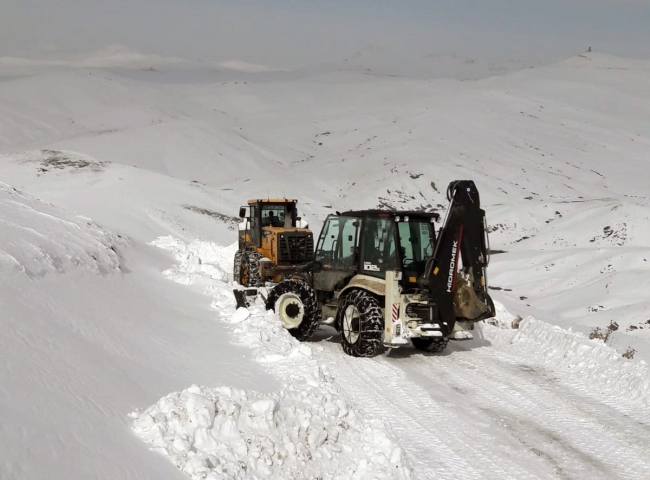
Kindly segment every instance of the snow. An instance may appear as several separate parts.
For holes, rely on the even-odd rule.
[[[284,386],[280,391],[266,395],[234,389],[227,386],[213,388],[195,385],[186,390],[167,395],[145,411],[132,413],[134,431],[153,448],[168,455],[173,464],[194,478],[304,478],[411,479],[402,449],[386,434],[386,425],[358,417],[312,353],[313,348],[294,339],[283,326],[277,315],[265,309],[260,298],[250,309],[236,308],[231,283],[226,276],[213,274],[226,270],[217,262],[232,259],[234,246],[223,248],[211,242],[194,241],[188,246],[168,236],[153,241],[156,246],[172,251],[180,263],[162,274],[183,285],[202,285],[210,296],[218,319],[231,325],[233,337],[252,349],[259,361],[280,378]]]
[[[482,330],[484,337],[503,350],[528,358],[537,358],[542,366],[561,372],[564,379],[570,379],[574,385],[584,391],[595,392],[605,397],[609,397],[613,405],[625,412],[636,409],[646,410],[650,405],[650,380],[647,363],[642,360],[638,362],[631,362],[615,349],[598,339],[590,339],[580,332],[574,332],[538,320],[530,316],[515,323],[517,329],[505,336],[503,330],[485,325]],[[500,306],[501,313],[497,319],[501,321],[501,327],[511,328],[512,316]]]
[[[201,305],[201,296],[180,289],[159,274],[169,259],[137,240],[139,229],[129,230],[135,237],[125,235],[123,217],[113,217],[114,224],[123,228],[118,232],[76,213],[4,184],[0,184],[0,268],[2,272],[2,317],[0,387],[0,449],[4,452],[0,464],[0,479],[53,478],[175,478],[164,463],[148,460],[148,451],[132,433],[127,416],[136,406],[148,405],[170,391],[179,390],[197,382],[208,384],[229,384],[232,388],[253,389],[261,393],[276,391],[281,385],[257,364],[247,359],[245,349],[230,344],[227,331],[214,322],[209,305]],[[95,201],[109,204],[115,192],[105,194],[90,181],[86,189],[73,189],[63,180],[67,175],[84,183],[102,173],[63,169],[50,176],[51,191],[67,190],[71,197],[79,196],[80,206],[93,192]],[[146,218],[148,206],[141,204],[127,210],[137,218]]]
[[[146,70],[154,72],[161,70],[211,72],[222,70],[257,73],[282,71],[281,69],[259,64],[255,64],[240,60],[233,60],[222,62],[212,62],[192,61],[182,58],[152,54],[144,54],[118,43],[104,47],[100,50],[84,56],[76,55],[68,55],[56,58],[32,59],[9,57],[0,57],[0,77],[10,77],[40,74],[49,72],[82,69],[113,69]]]
[[[125,240],[106,232],[89,219],[71,214],[0,182],[0,216],[3,227],[0,251],[0,263],[4,269],[16,269],[29,277],[42,276],[56,272],[63,273],[71,269],[82,268],[88,269],[95,273],[110,273],[120,270],[120,261],[117,254],[116,245],[125,244]]]
[[[367,371],[373,360],[342,358],[339,346],[299,343],[288,334],[273,311],[266,312],[260,298],[248,309],[235,309],[234,286],[227,277],[216,278],[212,272],[227,270],[217,262],[230,260],[235,245],[223,247],[211,242],[195,241],[188,245],[170,237],[162,237],[152,243],[172,252],[179,263],[162,274],[183,285],[197,285],[210,297],[218,320],[228,324],[238,342],[251,348],[257,358],[287,386],[278,392],[264,395],[222,387],[193,386],[187,390],[168,395],[142,413],[133,412],[135,432],[154,449],[167,455],[173,464],[194,478],[214,475],[218,478],[234,478],[245,475],[255,478],[391,478],[417,478],[432,467],[442,476],[460,477],[458,468],[436,461],[431,465],[421,463],[421,452],[411,455],[412,468],[400,442],[408,452],[414,440],[400,431],[411,419],[401,414],[398,421],[382,412],[391,411],[390,405],[405,404],[402,396],[418,398],[418,393],[426,398],[433,392],[418,392],[418,386],[404,378],[395,384],[383,385],[382,379],[395,377],[394,366],[377,364]],[[498,315],[492,325],[479,325],[479,341],[461,343],[485,350],[491,344],[488,355],[498,358],[502,375],[511,361],[527,363],[526,369],[543,372],[578,395],[609,405],[620,413],[647,424],[650,383],[646,362],[631,362],[602,342],[529,317],[519,320],[497,302]],[[379,396],[388,398],[388,406],[354,412],[350,398],[367,407],[370,402],[349,388],[348,382],[360,380],[358,374],[377,383],[378,388],[389,388]],[[458,458],[468,478],[472,478],[473,472],[485,478],[502,478],[521,468],[520,460],[503,463],[467,466]],[[649,466],[637,452],[627,459],[627,470],[639,473],[650,471]],[[441,357],[423,358],[431,374],[449,374],[440,365]],[[457,434],[473,436],[476,426],[459,425]],[[568,470],[576,468],[570,455],[556,460]],[[196,420],[193,401],[211,413]],[[530,386],[515,394],[521,400],[532,393]],[[503,408],[502,400],[490,400],[489,408]],[[542,404],[550,401],[556,409],[558,399],[537,399]],[[474,388],[481,388],[486,382],[473,378]],[[316,444],[310,435],[314,428],[320,433]],[[416,371],[417,365],[403,365],[405,372]],[[362,366],[364,370],[354,376],[348,372]],[[255,405],[263,402],[263,420]],[[563,426],[550,424],[544,428],[563,430]],[[362,395],[372,395],[374,388],[366,388]],[[498,433],[496,425],[491,430],[493,435]],[[450,375],[456,375],[452,363]]]
[[[254,64],[247,62],[239,60],[233,60],[231,61],[221,62],[216,65],[228,69],[245,72],[262,72],[277,71],[277,69],[263,65],[258,64]]]
[[[650,328],[647,163],[650,148],[646,117],[650,107],[649,62],[590,53],[556,64],[470,82],[367,75],[368,55],[314,72],[271,71],[237,62],[223,66],[198,66],[167,58],[146,58],[121,46],[85,59],[52,59],[46,66],[19,59],[0,61],[0,264],[3,286],[0,343],[0,478],[161,478],[342,478],[648,478]],[[468,341],[452,342],[443,354],[423,354],[408,346],[367,360],[344,356],[334,330],[324,325],[310,342],[297,343],[258,299],[249,310],[235,308],[231,279],[240,204],[260,196],[298,197],[300,214],[317,234],[327,213],[354,207],[445,208],[447,182],[462,178],[476,180],[491,232],[490,291],[500,311],[494,325],[482,324]],[[612,320],[620,326],[608,344],[587,338],[595,327],[605,328]],[[630,348],[637,350],[632,360],[620,355]]]

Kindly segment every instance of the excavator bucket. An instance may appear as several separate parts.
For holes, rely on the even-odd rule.
[[[458,274],[453,300],[455,317],[477,321],[493,317],[496,313],[491,299],[486,302],[479,299],[477,293],[473,287],[473,275],[471,271],[468,275]]]

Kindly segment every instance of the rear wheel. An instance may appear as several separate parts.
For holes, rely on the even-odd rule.
[[[436,337],[432,338],[419,338],[411,338],[414,347],[419,350],[436,353],[441,352],[445,349],[448,343],[448,339]]]
[[[381,344],[383,333],[383,318],[379,302],[369,293],[363,290],[354,290],[346,295],[337,314],[340,333],[341,344],[345,353],[355,357],[370,357],[375,356]]]
[[[262,255],[257,252],[246,252],[246,254],[242,256],[242,264],[241,285],[248,287],[259,287],[264,285],[260,272],[260,262]]]
[[[233,281],[241,284],[242,280],[241,275],[242,277],[242,251],[238,250],[234,256],[233,271]]]
[[[273,310],[280,318],[290,334],[300,341],[308,340],[320,326],[321,320],[321,312],[319,308],[315,293],[309,284],[305,280],[291,278],[284,280],[275,286],[269,294],[266,303],[267,310]]]

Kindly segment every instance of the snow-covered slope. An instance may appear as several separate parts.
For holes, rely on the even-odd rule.
[[[147,221],[150,207],[143,199],[128,205],[128,198],[119,198],[120,208],[107,208],[100,216],[116,230],[0,182],[0,251],[2,326],[0,337],[0,410],[3,416],[0,425],[0,478],[8,480],[42,478],[177,478],[163,461],[156,462],[132,433],[127,414],[139,405],[149,405],[168,392],[183,389],[194,383],[252,389],[261,392],[275,391],[281,385],[259,365],[247,359],[245,349],[232,345],[225,326],[218,324],[201,296],[175,287],[158,273],[170,260],[136,239],[148,229],[181,233],[164,223],[139,227],[137,221]],[[57,189],[68,190],[70,202],[79,206],[107,205],[124,193],[96,188],[97,178],[111,168],[94,163],[81,167],[87,157],[74,157],[75,166],[56,167],[47,184],[55,197]],[[43,179],[34,164],[30,163],[25,178]],[[193,216],[200,230],[203,216],[187,211],[187,217]],[[167,193],[164,182],[157,189],[159,200]],[[65,184],[66,174],[79,182]],[[157,209],[164,209],[164,202],[157,202]],[[185,188],[191,199],[192,185]],[[89,173],[79,172],[76,168],[87,168]]]
[[[0,254],[3,270],[14,269],[25,274],[28,278],[41,277],[54,272],[63,273],[80,268],[86,268],[95,273],[108,273],[121,270],[120,263],[115,245],[120,241],[121,237],[115,237],[100,228],[90,219],[71,215],[3,183],[0,183],[0,216],[3,226],[3,236]]]
[[[210,62],[192,61],[182,58],[151,54],[144,54],[121,44],[112,44],[98,51],[85,55],[59,55],[53,58],[30,59],[17,57],[0,57],[0,77],[14,77],[27,76],[52,72],[94,68],[109,69],[147,70],[152,72],[165,71],[176,71],[213,72],[221,70],[241,72],[261,72],[278,71],[272,67],[235,60],[223,62]]]
[[[231,242],[239,219],[231,214],[237,210],[238,204],[224,198],[218,190],[208,187],[201,181],[184,181],[138,168],[98,160],[89,156],[67,151],[38,150],[0,156],[2,177],[16,187],[37,191],[40,196],[78,212],[82,212],[114,230],[145,243],[165,231],[182,239],[207,238],[226,243]]]
[[[133,433],[128,413],[134,412],[136,433],[190,474],[243,476],[242,463],[262,477],[292,476],[299,469],[305,476],[377,478],[642,478],[648,476],[648,369],[639,359],[650,360],[649,233],[647,178],[649,153],[650,64],[589,53],[555,65],[472,82],[369,76],[352,69],[310,74],[247,68],[225,71],[181,66],[161,60],[152,71],[119,49],[104,55],[114,63],[69,65],[32,76],[0,80],[0,253],[4,287],[0,408],[10,421],[0,424],[0,478],[186,478],[162,456],[151,455]],[[307,347],[296,344],[258,304],[248,317],[233,310],[228,276],[238,207],[249,198],[280,195],[299,198],[301,211],[316,232],[327,213],[352,207],[445,208],[447,182],[461,177],[476,180],[487,213],[493,252],[489,281],[504,324],[521,314],[520,331],[484,325],[481,339],[450,347],[446,355],[423,356],[407,349],[371,360],[342,357],[335,331],[324,328]],[[594,327],[605,327],[612,320],[619,324],[612,348],[585,337]],[[170,235],[176,258],[149,244],[156,238]],[[201,408],[221,405],[232,416],[202,415]],[[619,355],[630,347],[637,350],[632,361]],[[319,404],[304,420],[309,402]],[[340,446],[344,456],[329,458]]]
[[[451,78],[461,80],[472,80],[494,75],[501,75],[518,70],[535,66],[539,66],[542,62],[530,62],[513,59],[487,60],[469,55],[463,55],[455,53],[433,53],[425,54],[421,52],[397,51],[393,48],[376,45],[370,45],[353,53],[337,65],[338,69],[346,71],[354,71],[367,75],[401,77],[405,76],[423,78]],[[387,62],[388,57],[391,61]]]

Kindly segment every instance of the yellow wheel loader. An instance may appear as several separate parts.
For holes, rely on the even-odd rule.
[[[296,199],[254,199],[248,201],[248,205],[240,208],[239,215],[244,221],[240,223],[238,243],[239,248],[235,255],[233,273],[234,280],[246,287],[262,287],[267,281],[278,282],[314,259],[314,243],[313,234],[298,215]]]

